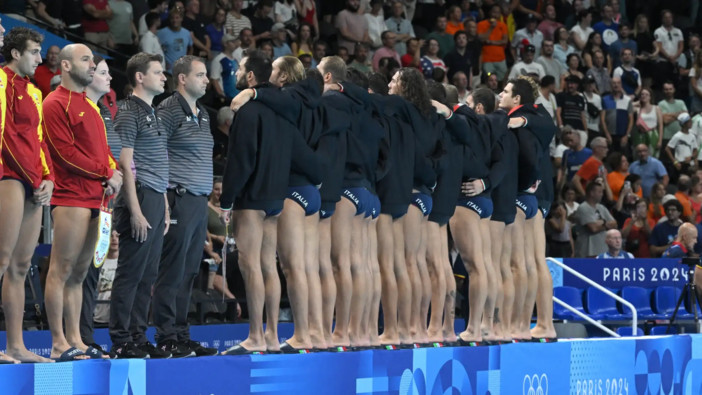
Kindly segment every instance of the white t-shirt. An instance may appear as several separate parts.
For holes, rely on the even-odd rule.
[[[156,34],[148,30],[141,38],[139,44],[140,50],[146,53],[153,54],[157,54],[164,58],[162,65],[165,69],[165,58],[163,50],[160,42]]]
[[[586,111],[587,117],[587,129],[597,131],[599,132],[600,128],[600,121],[601,119],[599,115],[595,117],[591,117],[588,111]],[[592,97],[588,97],[586,93],[583,93],[583,96],[587,103],[591,103],[601,111],[602,111],[602,100],[600,96],[596,93],[592,93]],[[580,142],[583,143],[583,141]]]
[[[656,42],[662,43],[662,49],[671,56],[677,53],[678,47],[678,42],[684,42],[684,38],[682,33],[680,29],[674,27],[670,30],[668,30],[662,26],[654,31],[654,35]]]
[[[615,68],[613,72],[613,78],[618,76],[620,79],[623,74],[624,70],[623,66],[618,66],[620,67]],[[633,67],[630,69],[635,72],[638,76],[637,80],[638,86],[642,86],[641,74],[639,70],[637,68]]]
[[[541,104],[547,111],[551,116],[554,121],[554,124],[556,124],[556,120],[555,115],[556,114],[557,102],[554,94],[549,92],[549,97],[545,98],[541,93],[534,102],[537,104]]]
[[[540,80],[545,76],[545,71],[542,65],[538,63],[534,62],[527,64],[521,61],[514,64],[510,72],[509,79],[516,78],[521,75],[526,75],[532,73],[538,74]]]
[[[274,13],[276,17],[273,21],[280,21],[284,23],[288,21],[298,14],[296,8],[294,1],[291,5],[284,1],[283,2],[277,1],[275,4]]]
[[[675,133],[669,142],[668,147],[674,150],[674,156],[677,161],[682,162],[688,157],[692,155],[694,149],[698,148],[697,140],[694,134],[690,133],[691,132],[686,133],[680,132]]]
[[[373,48],[378,48],[382,46],[381,34],[387,30],[386,24],[382,14],[375,16],[369,13],[364,15],[368,23],[368,28],[369,38],[371,39]]]
[[[595,30],[591,27],[587,27],[584,31],[579,24],[577,24],[569,31],[573,34],[577,35],[579,39],[583,41],[583,42],[587,42],[589,35]]]
[[[700,150],[702,143],[702,114],[698,114],[692,117],[692,125],[690,129],[690,133],[696,136],[696,138],[698,145],[698,160],[702,160],[702,150]]]

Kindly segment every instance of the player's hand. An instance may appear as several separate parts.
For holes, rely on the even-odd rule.
[[[485,190],[483,182],[479,179],[468,181],[462,184],[462,191],[465,195],[470,197],[479,195]]]
[[[49,180],[43,180],[40,184],[38,188],[34,190],[33,198],[35,203],[44,206],[49,206],[51,198],[54,188],[54,183]]]
[[[436,109],[437,113],[438,113],[446,118],[447,118],[451,115],[451,111],[449,107],[435,100],[431,100],[432,106]]]
[[[106,193],[111,196],[118,193],[121,188],[123,179],[122,178],[122,172],[118,170],[114,169],[112,177],[108,180],[106,182],[106,187],[107,187],[111,188],[113,193]],[[108,192],[110,191],[105,191]]]

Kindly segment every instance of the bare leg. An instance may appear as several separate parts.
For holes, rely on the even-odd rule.
[[[394,267],[394,251],[393,220],[391,216],[387,214],[380,214],[377,224],[377,235],[378,257],[380,268],[380,275],[382,282],[381,288],[384,323],[384,331],[380,338],[381,344],[399,344],[397,321],[398,285],[396,281]]]
[[[427,247],[426,243],[427,233],[427,225],[428,221],[427,217],[423,217],[422,219],[420,243],[417,256],[417,267],[421,282],[423,291],[421,297],[419,314],[416,321],[417,335],[417,342],[424,343],[428,343],[427,326],[427,322],[429,313],[429,309],[432,293],[430,276],[427,266],[426,255]]]
[[[263,242],[264,212],[255,210],[235,210],[233,214],[233,223],[234,235],[238,248],[240,270],[244,280],[249,317],[249,337],[241,342],[241,346],[248,350],[255,351],[266,351],[266,345],[263,329],[263,311],[266,294],[263,281],[261,252]]]
[[[553,282],[546,260],[545,246],[544,219],[540,210],[533,220],[533,225],[532,232],[534,236],[534,249],[536,264],[536,271],[538,282],[536,299],[537,315],[537,322],[536,326],[531,332],[533,337],[556,337],[555,327],[553,325]]]
[[[457,339],[454,322],[455,316],[456,281],[453,272],[453,268],[450,261],[449,256],[448,235],[447,226],[445,225],[440,228],[440,233],[442,268],[446,286],[443,328],[443,337],[445,342],[455,342]]]
[[[446,227],[440,227],[438,223],[430,221],[427,224],[427,257],[428,269],[431,282],[431,316],[428,331],[428,342],[441,342],[445,339],[442,328],[445,302],[447,297],[446,272],[446,258],[442,257],[443,251],[441,243],[441,231],[446,232]]]
[[[523,211],[518,209],[515,217],[515,221],[512,225],[511,236],[512,234],[512,248],[510,262],[515,288],[513,310],[512,309],[511,333],[512,337],[518,339],[526,339],[525,335],[522,331],[521,325],[523,309],[527,291],[527,279],[525,257],[524,253],[525,249],[525,215]]]
[[[501,335],[494,333],[494,323],[497,298],[499,293],[499,286],[502,282],[498,271],[493,264],[492,255],[492,250],[490,226],[490,218],[480,219],[480,231],[482,243],[483,255],[483,259],[486,271],[487,287],[487,295],[485,309],[483,315],[483,320],[481,329],[484,340],[498,340]]]
[[[349,331],[349,324],[353,291],[353,284],[351,268],[352,263],[351,252],[351,230],[357,207],[346,198],[341,198],[337,204],[335,212],[332,216],[331,233],[332,237],[331,252],[337,290],[335,327],[332,336],[333,344],[337,346],[350,346]]]
[[[263,236],[260,253],[260,262],[258,267],[260,267],[264,286],[266,323],[264,338],[266,345],[266,349],[274,351],[279,351],[278,325],[281,294],[281,285],[276,260],[278,218],[277,215],[263,218]]]
[[[278,220],[278,241],[277,248],[285,277],[288,285],[287,289],[292,311],[294,324],[294,334],[287,342],[293,347],[298,348],[311,348],[312,346],[309,336],[309,312],[309,298],[304,259],[304,220],[305,216],[304,209],[297,203],[289,199],[285,199],[284,208]]]
[[[322,308],[323,328],[325,341],[328,346],[333,345],[332,336],[332,329],[334,318],[334,312],[336,297],[336,284],[332,267],[331,258],[331,218],[327,218],[319,221],[319,273],[322,289]]]
[[[421,230],[423,215],[421,211],[416,207],[411,205],[403,220],[405,239],[404,247],[405,253],[405,260],[411,285],[411,302],[409,335],[411,343],[420,341],[419,337],[422,333],[418,333],[416,323],[419,319],[421,306],[421,302],[423,295],[423,285],[417,265],[417,261],[421,239]]]
[[[352,296],[352,301],[350,301],[349,332],[350,342],[351,346],[368,346],[368,338],[363,336],[362,329],[364,310],[370,303],[370,299],[369,288],[372,289],[372,285],[369,281],[368,275],[367,248],[364,241],[367,228],[365,224],[367,220],[362,215],[358,215],[353,217],[351,222],[352,226],[350,238],[351,240],[350,248],[352,285],[353,289]]]
[[[367,332],[369,333],[370,344],[376,346],[381,344],[379,336],[378,323],[382,283],[381,279],[378,255],[378,247],[377,228],[378,218],[370,221],[368,234],[370,258],[370,272],[373,285],[373,294],[369,311],[369,316],[367,320],[368,326]]]
[[[487,286],[486,271],[483,258],[482,239],[480,229],[480,218],[478,214],[464,207],[457,207],[454,215],[450,221],[453,236],[460,254],[464,261],[469,277],[469,290],[470,310],[467,329],[459,335],[463,341],[482,341],[481,329],[481,320],[487,296]]]
[[[394,269],[398,293],[397,301],[398,335],[400,344],[408,344],[412,342],[410,335],[410,323],[412,303],[412,294],[413,286],[410,279],[408,271],[408,267],[405,261],[405,250],[404,227],[406,216],[393,222],[394,265]]]
[[[309,321],[310,339],[313,347],[323,349],[330,347],[325,338],[323,320],[323,307],[322,288],[320,276],[319,251],[319,236],[318,231],[319,215],[317,213],[305,217],[305,257],[304,262],[308,285]]]
[[[522,310],[522,318],[520,324],[520,331],[525,338],[531,338],[530,329],[531,320],[533,315],[534,308],[536,297],[536,291],[538,284],[538,279],[536,269],[535,254],[534,249],[533,218],[525,222],[525,246],[524,250],[526,274],[527,274],[527,291]]]
[[[51,358],[57,358],[71,347],[63,328],[64,316],[66,320],[66,333],[69,333],[70,320],[71,314],[75,313],[71,302],[75,300],[75,280],[74,273],[85,244],[89,237],[95,237],[88,235],[91,229],[90,210],[86,208],[66,207],[60,207],[53,209],[54,231],[54,240],[51,253],[49,269],[46,282],[45,297],[47,316],[52,336],[52,345]],[[75,326],[78,331],[78,318],[81,298],[79,296]],[[69,280],[74,289],[73,296],[69,290]],[[87,355],[76,359],[88,359]],[[77,288],[82,291],[80,282]]]
[[[513,225],[511,224],[504,227],[503,235],[500,239],[502,240],[500,254],[498,262],[500,262],[500,269],[502,280],[502,291],[501,293],[503,297],[501,305],[500,318],[502,323],[503,333],[503,340],[512,340],[512,319],[515,296],[515,288],[513,274],[510,263],[512,252],[512,239]]]

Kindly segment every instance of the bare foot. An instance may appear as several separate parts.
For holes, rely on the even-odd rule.
[[[466,331],[460,333],[458,336],[461,340],[468,342],[479,342],[483,340],[482,336],[478,333],[473,333],[466,330]]]
[[[427,341],[431,343],[443,342],[444,340],[443,332],[441,331],[428,331],[427,334]]]
[[[334,332],[332,335],[332,344],[337,347],[349,347],[350,345],[350,340],[348,336],[348,335],[343,336]]]
[[[399,334],[388,334],[384,333],[378,337],[380,344],[387,345],[395,345],[400,344],[400,339],[398,335]]]
[[[286,340],[287,344],[296,349],[311,349],[312,345],[310,341],[300,341],[292,337]]]
[[[531,336],[535,338],[553,338],[557,337],[557,335],[554,327],[549,330],[536,326],[530,332]]]
[[[452,331],[449,332],[445,331],[443,333],[444,341],[447,342],[456,342],[458,339],[457,335]]]
[[[280,345],[279,341],[277,337],[270,334],[265,334],[264,337],[265,338],[266,350],[270,351],[274,351],[276,352],[280,350]]]
[[[5,362],[13,363],[14,364],[18,364],[22,362],[5,354],[1,353],[0,354],[0,361]]]
[[[40,356],[30,351],[25,348],[21,349],[9,349],[8,347],[6,356],[24,363],[24,362],[33,363],[50,363],[54,362],[53,360],[46,358]]]

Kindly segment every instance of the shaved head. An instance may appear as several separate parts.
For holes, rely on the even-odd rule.
[[[677,240],[687,248],[687,249],[692,250],[694,247],[697,241],[698,232],[696,226],[691,223],[683,223],[678,230]]]
[[[62,78],[62,85],[70,84],[77,88],[77,90],[81,90],[88,86],[92,81],[96,65],[94,64],[92,51],[89,47],[83,44],[71,44],[64,47],[59,54],[59,61],[63,76],[67,76],[70,78]]]

